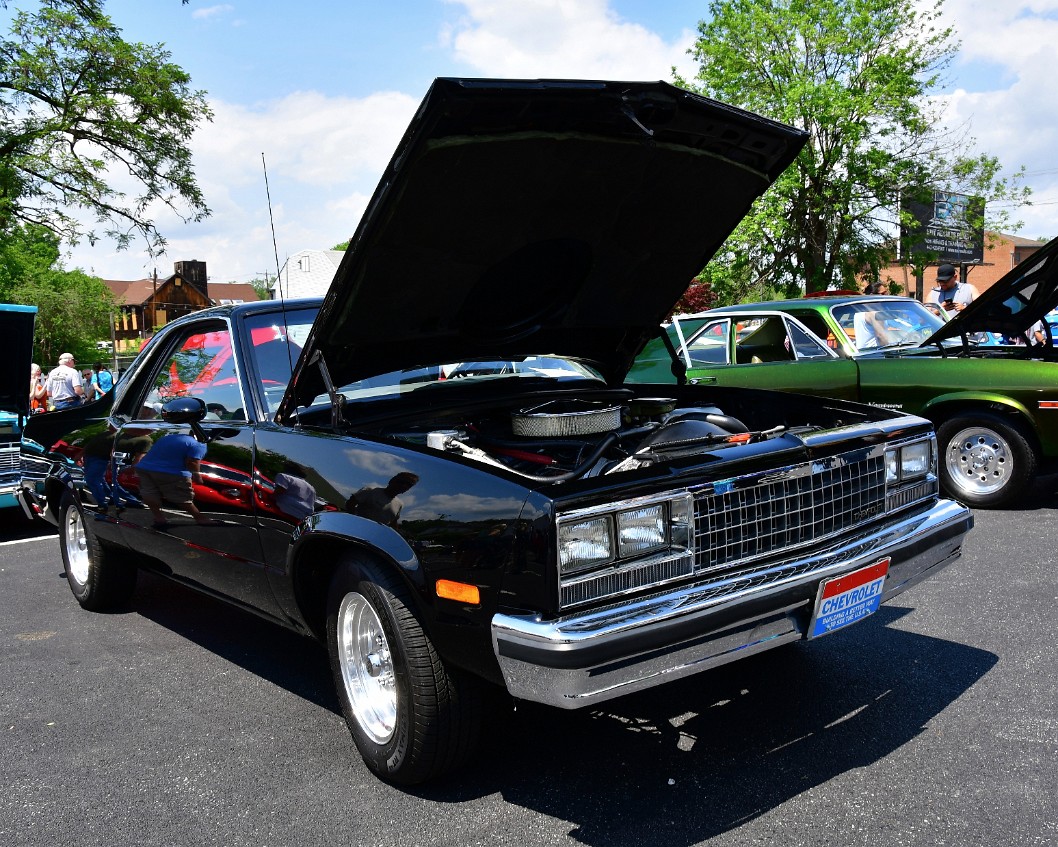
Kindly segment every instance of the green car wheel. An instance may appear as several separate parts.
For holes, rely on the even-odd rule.
[[[992,413],[980,412],[958,415],[942,423],[937,431],[941,454],[940,469],[942,485],[951,495],[968,504],[991,507],[1009,505],[1025,493],[1026,486],[1035,476],[1037,464],[1036,452],[1017,426]]]

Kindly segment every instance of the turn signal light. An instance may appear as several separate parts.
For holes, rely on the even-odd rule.
[[[436,581],[435,588],[437,596],[444,599],[449,599],[472,605],[480,605],[480,592],[478,586],[442,579]]]

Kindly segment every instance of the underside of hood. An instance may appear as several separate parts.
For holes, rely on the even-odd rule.
[[[610,380],[621,379],[640,348],[757,198],[791,162],[808,137],[803,132],[662,83],[437,79],[428,92],[385,173],[351,241],[312,332],[285,407],[306,403],[325,390],[318,367],[306,363],[322,356],[336,386],[384,372],[438,363],[550,353],[587,361]]]
[[[949,321],[921,345],[928,346],[943,340],[988,331],[1012,337],[1020,336],[1048,313],[1058,307],[1058,238],[1027,257]]]
[[[29,411],[29,373],[31,364],[34,326],[37,310],[35,306],[0,304],[0,337],[7,339],[5,346],[9,351],[0,379],[0,411],[8,412],[25,416]]]

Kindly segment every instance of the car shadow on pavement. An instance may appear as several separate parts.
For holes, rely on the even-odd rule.
[[[616,699],[590,711],[565,712],[534,705],[520,705],[508,719],[497,721],[474,766],[444,784],[416,792],[427,799],[456,802],[498,791],[507,801],[571,823],[570,838],[599,847],[640,847],[644,844],[694,845],[736,828],[836,776],[881,760],[929,729],[929,723],[999,661],[993,653],[890,626],[911,610],[884,606],[871,620],[810,644],[793,644],[647,692]],[[879,802],[884,805],[885,786],[879,786]]]
[[[323,708],[341,714],[339,702],[333,688],[326,651],[318,642],[202,594],[148,571],[141,571],[129,611],[136,613],[274,684]]]
[[[834,777],[881,760],[930,729],[930,723],[999,661],[994,654],[965,645],[908,631],[897,624],[911,609],[888,605],[862,623],[809,644],[789,645],[645,692],[626,696],[587,710],[565,711],[494,696],[479,752],[464,769],[408,793],[439,803],[460,803],[499,793],[505,801],[570,823],[570,838],[600,847],[640,847],[644,844],[692,845],[741,826]],[[339,714],[325,652],[317,643],[150,574],[143,573],[131,610],[306,700]],[[884,786],[879,786],[879,802],[884,805]]]

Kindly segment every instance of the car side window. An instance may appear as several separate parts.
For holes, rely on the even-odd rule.
[[[206,420],[246,420],[245,408],[239,384],[229,330],[220,327],[206,331],[196,331],[184,336],[170,355],[163,358],[150,383],[150,387],[142,402],[138,418],[155,418],[165,403],[177,397],[196,397],[204,401],[207,411]]]
[[[795,317],[811,330],[818,338],[825,342],[829,348],[834,349],[838,347],[837,340],[822,315],[814,311],[806,310],[799,310],[791,312]]]
[[[730,320],[726,318],[705,324],[687,347],[691,360],[691,367],[703,364],[728,364],[728,339],[730,328]]]
[[[754,364],[768,362],[790,361],[795,358],[791,342],[787,334],[784,321],[779,316],[749,318],[739,323],[736,332],[736,364]]]
[[[791,321],[787,325],[790,340],[798,359],[827,359],[835,357],[822,341],[806,330]]]

